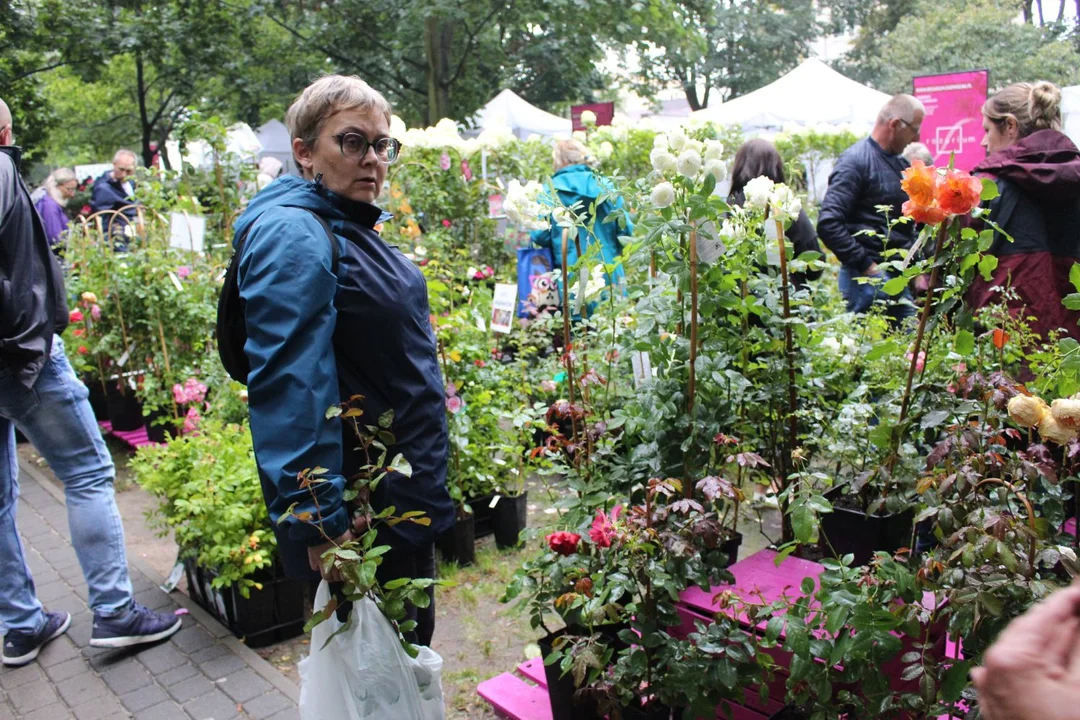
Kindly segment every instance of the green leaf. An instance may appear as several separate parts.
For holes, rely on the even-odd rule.
[[[957,331],[954,343],[954,351],[958,354],[965,357],[971,355],[975,348],[975,337],[971,331],[963,329]]]
[[[1066,295],[1062,302],[1067,309],[1074,310],[1080,310],[1080,293],[1073,293]]]
[[[1001,195],[994,180],[985,177],[982,181],[982,190],[979,198],[983,201],[990,201],[995,199]]]
[[[993,255],[984,255],[978,264],[978,269],[984,280],[989,281],[992,279],[992,273],[998,266],[998,258]]]
[[[338,417],[342,414],[342,408],[338,405],[334,405],[327,409],[325,416],[326,419],[330,419]]]
[[[809,543],[813,541],[814,527],[814,515],[810,508],[805,505],[800,504],[791,509],[791,521],[796,540],[800,543]]]
[[[962,660],[954,663],[943,675],[941,688],[942,700],[949,703],[956,702],[961,698],[962,692],[967,686],[969,673],[973,663],[969,660]]]
[[[388,469],[398,473],[406,477],[412,477],[412,468],[410,463],[400,454],[397,454],[392,460]]]
[[[891,279],[884,283],[881,290],[892,297],[898,295],[904,291],[908,284],[907,278],[903,276],[899,276]]]
[[[1080,291],[1080,263],[1074,263],[1070,270],[1069,277],[1069,281],[1077,291]]]
[[[384,429],[389,429],[393,423],[394,417],[394,409],[389,409],[378,418],[378,426]]]

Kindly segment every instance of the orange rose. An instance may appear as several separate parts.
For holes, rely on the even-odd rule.
[[[917,204],[912,200],[904,202],[902,209],[904,215],[910,217],[916,222],[931,225],[937,224],[945,220],[948,215],[946,212],[935,204],[925,206]]]
[[[936,190],[937,203],[944,211],[953,215],[966,215],[979,205],[982,189],[982,182],[965,171],[950,170],[938,184]]]
[[[935,201],[935,193],[940,177],[935,168],[926,166],[921,160],[915,160],[912,165],[903,172],[902,188],[909,196],[915,205],[927,207],[933,205]]]

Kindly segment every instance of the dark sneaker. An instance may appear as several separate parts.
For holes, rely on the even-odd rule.
[[[114,617],[103,617],[95,612],[90,645],[95,647],[118,648],[127,647],[160,641],[173,635],[181,628],[182,622],[181,617],[154,612],[134,602],[128,610]]]
[[[71,615],[65,612],[45,612],[45,622],[40,630],[35,633],[16,631],[11,631],[6,634],[3,641],[2,664],[9,666],[21,666],[33,661],[38,655],[40,651],[47,643],[63,634],[69,628],[71,621]]]

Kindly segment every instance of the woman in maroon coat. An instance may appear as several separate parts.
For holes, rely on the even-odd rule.
[[[1067,310],[1061,303],[1065,295],[1075,291],[1068,279],[1071,266],[1080,260],[1080,152],[1072,141],[1061,132],[1061,91],[1050,82],[1016,83],[996,93],[983,105],[984,146],[990,154],[974,171],[995,180],[1001,195],[989,204],[989,216],[1014,242],[998,233],[991,251],[1000,261],[989,283],[977,275],[966,297],[974,310],[1000,300],[999,286],[1011,286],[1019,297],[1008,302],[1012,314],[1035,319],[1030,321],[1032,329],[1045,339],[1050,331],[1059,329],[1080,341],[1080,313]]]

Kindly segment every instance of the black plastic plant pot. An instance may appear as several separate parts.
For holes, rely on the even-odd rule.
[[[144,419],[140,402],[133,393],[122,394],[115,392],[109,394],[107,398],[109,419],[114,431],[134,431],[144,426]]]
[[[151,442],[158,443],[165,443],[178,434],[176,426],[172,421],[172,416],[166,410],[162,409],[153,411],[144,418],[148,438]]]
[[[437,538],[437,547],[444,560],[451,562],[455,562],[460,566],[472,565],[475,561],[475,516],[471,514],[461,514],[456,518],[454,526]]]
[[[500,548],[517,548],[520,544],[520,535],[527,525],[527,491],[515,496],[502,495],[492,512],[491,521],[496,544]]]
[[[839,496],[830,497],[833,501],[833,512],[821,515],[822,548],[828,553],[835,552],[838,558],[850,553],[854,556],[854,566],[865,566],[877,551],[894,552],[911,544],[914,512],[910,509],[898,514],[867,515],[862,509],[847,508],[837,504]]]
[[[494,497],[494,493],[490,493],[479,497],[466,499],[466,504],[470,506],[473,512],[474,522],[474,538],[478,539],[489,536],[493,533],[493,517],[496,510],[490,507],[491,502]]]
[[[573,676],[569,673],[563,676],[558,662],[551,665],[545,664],[545,674],[552,711],[552,720],[599,720],[605,716],[597,710],[595,702],[587,699],[575,698],[575,688]],[[619,638],[619,633],[630,626],[626,623],[612,623],[599,626],[593,628],[616,653],[629,645]],[[566,634],[583,635],[588,634],[590,630],[577,626],[572,626],[557,631],[539,639],[538,644],[545,659],[552,654],[555,641]]]
[[[106,421],[109,419],[108,412],[108,403],[107,396],[100,380],[91,376],[84,376],[82,380],[88,390],[89,395],[88,400],[95,417],[99,421]]]
[[[675,718],[681,718],[682,714],[665,705],[659,704],[654,704],[647,707],[636,707],[632,706],[623,710],[623,716],[624,720],[672,720]]]
[[[185,559],[184,564],[189,596],[201,607],[217,619],[249,647],[257,648],[285,641],[303,634],[307,605],[305,583],[288,579],[277,563],[269,569],[252,574],[252,579],[262,584],[262,589],[251,588],[249,596],[245,599],[235,587],[214,588],[212,584],[217,574],[214,570],[198,567],[192,559]]]
[[[729,567],[738,561],[739,549],[743,540],[743,535],[738,532],[734,532],[720,545],[720,549],[727,557],[726,567]]]

